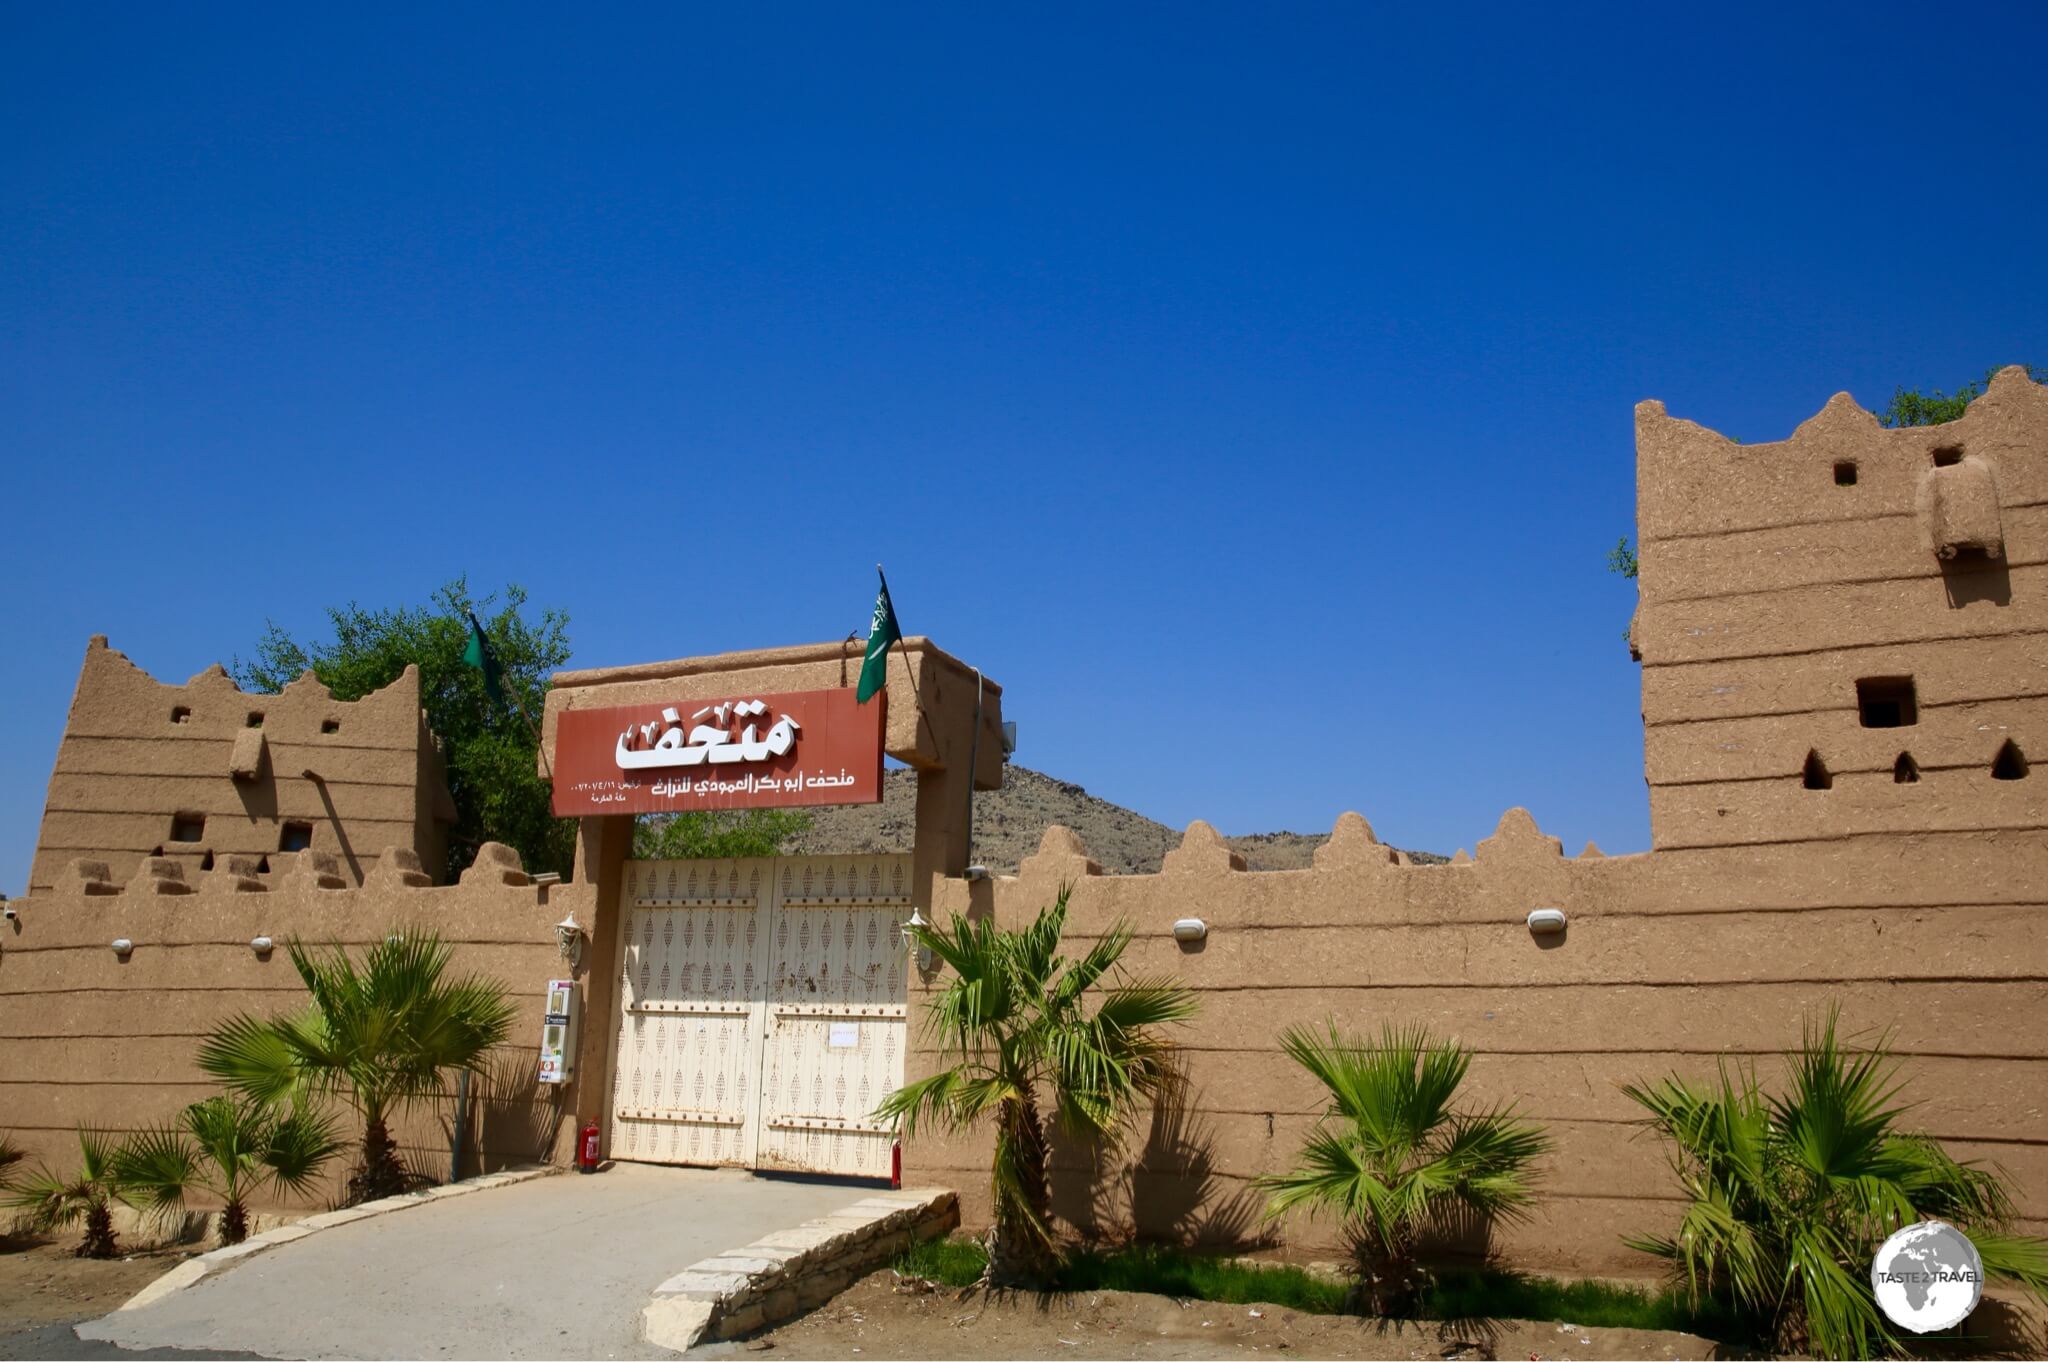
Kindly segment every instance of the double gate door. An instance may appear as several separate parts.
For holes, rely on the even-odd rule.
[[[845,855],[763,859],[628,862],[623,879],[622,1011],[614,1078],[612,1153],[630,1161],[732,1166],[878,1177],[890,1176],[893,1130],[871,1116],[878,1104],[902,1082],[907,1044],[908,948],[900,928],[911,912],[909,855]]]

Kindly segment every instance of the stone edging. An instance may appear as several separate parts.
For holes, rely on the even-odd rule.
[[[549,1166],[488,1174],[418,1192],[397,1195],[353,1207],[322,1213],[252,1236],[238,1244],[217,1249],[186,1260],[154,1280],[118,1308],[119,1312],[145,1307],[221,1271],[245,1257],[306,1236],[320,1230],[448,1198],[532,1180],[560,1172],[561,1168]]]
[[[642,1315],[643,1337],[658,1346],[682,1353],[706,1337],[731,1338],[780,1321],[817,1306],[916,1241],[943,1235],[959,1224],[958,1194],[948,1189],[922,1188],[877,1193],[828,1216],[768,1235],[750,1245],[697,1262],[658,1286]]]

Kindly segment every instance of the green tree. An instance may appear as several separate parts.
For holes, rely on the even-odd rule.
[[[540,717],[550,674],[570,657],[565,613],[544,609],[536,621],[525,618],[526,592],[508,585],[502,606],[494,596],[473,597],[464,578],[437,589],[428,605],[371,611],[353,603],[327,611],[333,638],[304,645],[273,622],[267,626],[252,661],[236,658],[231,670],[239,685],[252,692],[274,692],[309,670],[340,699],[356,700],[391,683],[412,663],[420,668],[423,707],[442,748],[457,816],[449,835],[449,861],[441,876],[451,883],[487,840],[516,847],[529,871],[567,873],[574,854],[575,823],[552,816],[549,784],[537,774],[537,738],[530,721]],[[502,666],[508,704],[494,704],[485,693],[482,674],[462,661],[474,609]]]
[[[102,1132],[79,1128],[80,1164],[75,1174],[60,1174],[44,1164],[17,1182],[14,1193],[5,1204],[26,1214],[33,1229],[46,1234],[83,1223],[85,1236],[76,1252],[79,1257],[112,1258],[119,1254],[110,1206],[120,1193],[113,1177],[114,1140]]]
[[[1142,1102],[1158,1097],[1175,1083],[1174,1045],[1162,1028],[1194,1016],[1196,1000],[1184,986],[1164,978],[1125,978],[1118,961],[1132,938],[1128,926],[1119,922],[1072,964],[1058,953],[1070,893],[1065,889],[1020,932],[955,915],[951,928],[914,927],[913,937],[954,973],[925,1009],[925,1028],[946,1068],[892,1092],[876,1113],[913,1135],[922,1120],[959,1131],[992,1117],[996,1129],[991,1181],[994,1221],[987,1238],[989,1285],[1049,1285],[1056,1260],[1041,1092],[1049,1092],[1060,1127],[1084,1140],[1116,1139]]]
[[[1624,535],[1618,540],[1617,544],[1610,552],[1606,561],[1609,570],[1630,580],[1637,580],[1639,566],[1637,554],[1628,536]]]
[[[1984,392],[1999,370],[1993,367],[1979,380],[1967,382],[1948,394],[1934,388],[1926,390],[1898,388],[1884,411],[1879,414],[1880,422],[1887,427],[1910,427],[1942,424],[1960,418],[1973,400]],[[2037,382],[2048,380],[2048,374],[2028,364],[2023,366],[2029,378]]]
[[[434,933],[407,929],[371,946],[360,966],[339,946],[318,955],[295,939],[287,943],[291,960],[311,995],[310,1006],[298,1013],[268,1020],[243,1013],[225,1023],[200,1046],[199,1067],[248,1101],[268,1105],[334,1096],[351,1103],[363,1126],[360,1162],[347,1183],[350,1205],[406,1191],[411,1179],[400,1163],[387,1121],[402,1106],[443,1094],[446,1070],[484,1073],[487,1052],[504,1041],[515,1011],[500,983],[478,976],[445,978],[452,952]]]
[[[329,1118],[305,1105],[264,1106],[219,1095],[187,1106],[176,1121],[134,1133],[112,1156],[112,1179],[131,1205],[162,1218],[183,1213],[188,1193],[197,1188],[223,1201],[220,1231],[223,1244],[239,1244],[248,1234],[248,1197],[270,1186],[301,1195],[311,1191],[320,1169],[344,1146]]]
[[[1412,1301],[1423,1283],[1418,1267],[1418,1247],[1426,1233],[1459,1212],[1497,1219],[1519,1216],[1532,1198],[1530,1164],[1550,1147],[1547,1135],[1505,1106],[1463,1111],[1453,1107],[1473,1053],[1452,1041],[1437,1041],[1424,1028],[1384,1028],[1377,1043],[1347,1041],[1331,1022],[1325,1037],[1305,1028],[1291,1028],[1280,1035],[1281,1049],[1324,1087],[1329,1103],[1291,1170],[1265,1176],[1258,1183],[1270,1194],[1268,1216],[1278,1217],[1297,1207],[1334,1214],[1354,1236],[1366,1268],[1366,1286],[1377,1311],[1400,1310]]]
[[[783,853],[790,841],[812,829],[814,818],[810,812],[797,809],[768,808],[739,811],[707,811],[645,817],[636,823],[633,855],[638,859],[704,859],[777,856]]]
[[[2014,1215],[2009,1181],[2002,1171],[1952,1159],[1934,1139],[1898,1130],[1900,1084],[1884,1037],[1864,1052],[1847,1052],[1837,1040],[1838,1011],[1831,1009],[1822,1023],[1808,1017],[1800,1051],[1788,1059],[1785,1093],[1765,1095],[1752,1068],[1722,1064],[1717,1082],[1702,1087],[1677,1076],[1623,1090],[1649,1113],[1649,1124],[1674,1145],[1673,1163],[1687,1203],[1675,1236],[1630,1238],[1629,1245],[1666,1260],[1679,1284],[1697,1299],[1710,1296],[1749,1318],[1779,1353],[1807,1351],[1829,1358],[1902,1354],[1907,1346],[1876,1305],[1868,1273],[1876,1251],[1893,1230],[1922,1219],[1941,1219],[1966,1230],[1989,1273],[2048,1297],[2048,1243],[2008,1233]]]

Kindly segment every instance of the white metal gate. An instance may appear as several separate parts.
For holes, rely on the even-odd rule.
[[[899,927],[910,911],[910,856],[858,855],[745,860],[628,862],[624,877],[621,1025],[613,1095],[613,1153],[624,1160],[743,1166],[880,1177],[890,1173],[890,1133],[870,1118],[875,1106],[902,1082],[907,1041],[907,948]]]

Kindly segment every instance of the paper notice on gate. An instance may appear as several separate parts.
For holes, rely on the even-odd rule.
[[[856,1023],[834,1023],[830,1025],[828,1045],[832,1048],[856,1048],[858,1044],[858,1028]]]

